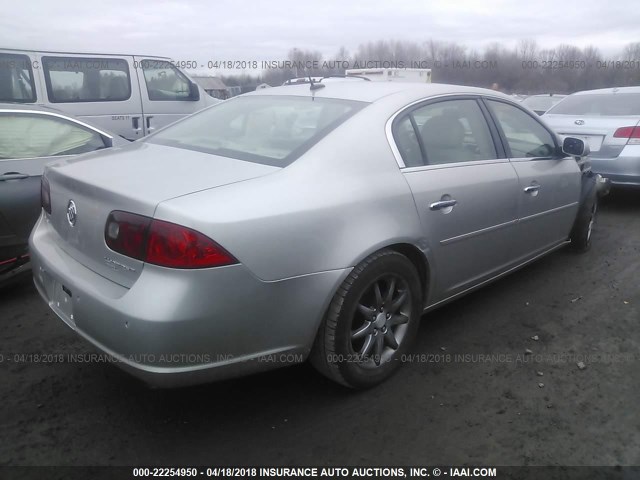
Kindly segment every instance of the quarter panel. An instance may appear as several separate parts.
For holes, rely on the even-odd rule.
[[[377,248],[401,242],[419,245],[423,243],[419,220],[409,188],[398,168],[385,135],[385,124],[390,115],[388,108],[374,104],[367,107],[329,134],[298,160],[275,175],[271,175],[162,202],[155,211],[156,218],[191,226],[208,235],[229,251],[261,279],[274,280],[315,272],[351,267]]]

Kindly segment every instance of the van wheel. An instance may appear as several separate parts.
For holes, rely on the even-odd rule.
[[[367,388],[379,384],[394,373],[401,363],[401,358],[409,349],[415,337],[421,312],[421,292],[419,276],[413,264],[402,254],[386,249],[370,256],[355,267],[336,292],[318,332],[310,358],[315,368],[332,380],[352,388]]]
[[[580,210],[570,236],[571,241],[570,248],[576,252],[582,253],[588,251],[591,247],[592,235],[595,225],[598,206],[598,198],[594,195],[592,199],[584,204],[583,205]]]

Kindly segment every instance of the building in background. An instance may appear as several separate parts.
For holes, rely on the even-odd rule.
[[[223,100],[229,97],[229,93],[227,88],[223,81],[220,78],[211,76],[192,76],[192,79],[199,85],[211,96]]]

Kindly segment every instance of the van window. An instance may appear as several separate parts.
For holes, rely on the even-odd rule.
[[[55,103],[121,101],[128,100],[131,95],[131,85],[127,61],[121,59],[64,57],[43,57],[43,64],[48,95],[50,101]]]
[[[29,57],[25,55],[9,54],[0,54],[0,102],[15,102],[26,103],[35,102],[36,98],[31,63]]]
[[[175,68],[170,62],[158,60],[143,60],[141,64],[147,88],[149,100],[154,101],[182,101],[190,99],[190,82],[185,75]]]

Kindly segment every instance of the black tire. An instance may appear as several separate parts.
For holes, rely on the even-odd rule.
[[[598,204],[598,197],[594,193],[581,207],[570,235],[571,242],[570,247],[574,252],[583,253],[591,249],[592,239],[592,235],[594,228],[597,214]]]
[[[355,267],[336,292],[317,334],[310,358],[311,362],[316,369],[329,378],[350,388],[367,388],[377,385],[393,374],[400,365],[402,356],[406,354],[415,338],[422,309],[421,288],[419,276],[413,264],[403,255],[392,250],[385,249],[368,257]]]

